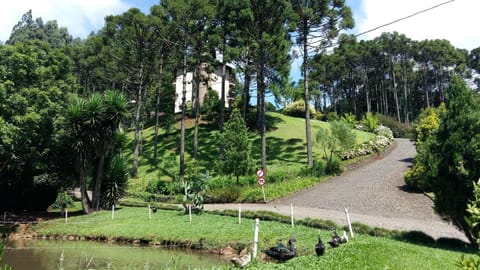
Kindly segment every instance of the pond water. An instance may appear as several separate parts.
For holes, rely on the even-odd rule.
[[[205,269],[228,264],[220,256],[190,252],[185,250],[180,250],[151,247],[147,247],[83,241],[39,240],[21,240],[7,242],[0,268],[5,264],[11,266],[16,270],[62,270],[75,269],[79,270],[88,269],[146,269],[150,270],[155,269]]]

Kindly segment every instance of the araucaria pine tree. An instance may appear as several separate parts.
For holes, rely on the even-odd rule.
[[[234,109],[232,113],[231,117],[226,123],[224,132],[220,136],[220,140],[224,147],[224,159],[217,162],[217,166],[220,172],[225,174],[234,175],[238,184],[240,175],[245,175],[250,169],[252,164],[250,150],[251,146],[248,137],[248,131],[245,123],[238,109]]]

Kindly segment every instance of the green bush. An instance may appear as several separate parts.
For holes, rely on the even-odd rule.
[[[59,192],[56,198],[54,203],[49,207],[52,209],[63,209],[68,207],[72,207],[74,206],[74,202],[72,197],[65,191],[60,191],[62,192]]]
[[[328,112],[327,116],[326,114],[326,118],[325,120],[330,122],[331,121],[338,121],[340,118],[336,112]]]
[[[369,112],[367,112],[362,118],[361,123],[365,131],[372,132],[376,129],[379,124],[379,120],[377,116]]]
[[[383,136],[391,140],[394,138],[393,133],[391,129],[385,126],[381,125],[375,129],[375,134],[380,135],[378,136]]]
[[[356,122],[355,115],[354,115],[351,113],[345,113],[340,119],[341,122],[346,124],[351,128],[353,128]]]
[[[206,196],[206,202],[211,203],[231,203],[235,202],[239,199],[241,192],[241,187],[240,187],[236,185],[228,185],[220,188],[210,189],[208,190]]]
[[[299,100],[294,102],[287,105],[283,112],[286,115],[297,117],[305,117],[305,105],[304,100]],[[309,108],[311,117],[314,117],[316,113],[314,106],[310,103]]]
[[[409,138],[413,132],[413,128],[407,124],[398,122],[396,118],[390,116],[386,116],[381,114],[377,114],[380,123],[388,127],[392,130],[393,136],[396,138]]]
[[[205,94],[203,106],[199,109],[203,115],[203,119],[210,122],[217,122],[218,118],[218,114],[220,106],[220,100],[217,92],[209,88],[206,94]]]
[[[325,167],[325,173],[329,175],[334,175],[338,174],[342,172],[341,160],[339,156],[338,155],[334,155],[329,159],[327,161]]]
[[[307,176],[320,177],[325,175],[326,166],[325,161],[321,160],[314,160],[313,165],[312,167],[305,167],[301,170],[300,175],[305,176]]]

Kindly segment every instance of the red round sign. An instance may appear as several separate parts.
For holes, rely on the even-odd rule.
[[[265,179],[261,177],[259,178],[258,179],[258,183],[260,186],[264,186],[265,184]]]
[[[264,175],[264,171],[262,169],[258,169],[256,172],[256,174],[258,178],[262,178]]]

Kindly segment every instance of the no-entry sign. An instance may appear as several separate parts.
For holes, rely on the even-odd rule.
[[[257,177],[259,178],[263,178],[264,176],[264,171],[262,169],[258,169],[256,172]]]
[[[264,186],[265,184],[265,179],[263,178],[258,178],[258,181],[257,181],[260,186]]]

